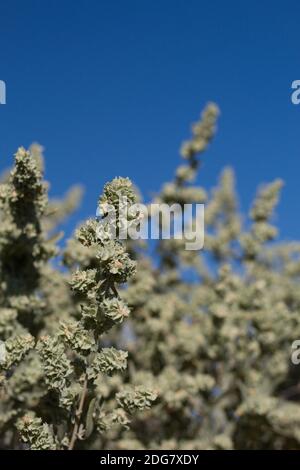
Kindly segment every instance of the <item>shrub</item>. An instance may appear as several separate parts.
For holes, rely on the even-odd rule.
[[[246,220],[240,215],[232,170],[224,170],[217,187],[208,193],[196,182],[201,157],[214,135],[218,111],[214,104],[209,104],[198,122],[192,126],[192,138],[183,144],[181,154],[184,161],[177,169],[173,180],[163,186],[153,201],[171,204],[205,202],[205,247],[199,252],[185,250],[185,240],[158,240],[153,254],[153,243],[114,240],[109,237],[111,227],[105,217],[110,204],[116,211],[116,231],[121,230],[118,201],[123,196],[132,204],[137,200],[137,193],[128,178],[116,178],[106,185],[99,200],[101,231],[97,231],[98,221],[93,219],[80,226],[62,251],[57,248],[57,224],[77,206],[80,191],[76,188],[62,201],[48,201],[46,184],[42,180],[42,150],[34,145],[29,153],[19,148],[11,175],[4,174],[0,193],[0,337],[5,343],[5,358],[1,363],[0,441],[3,448],[60,449],[140,449],[300,449],[299,371],[290,361],[292,342],[300,336],[299,243],[275,242],[277,231],[271,221],[283,182],[277,180],[260,188]],[[61,270],[53,260],[58,255],[66,268]],[[137,212],[129,222],[139,223]]]

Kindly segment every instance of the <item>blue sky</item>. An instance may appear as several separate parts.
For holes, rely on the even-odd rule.
[[[300,3],[296,1],[255,1],[150,0],[2,0],[0,4],[0,79],[7,83],[7,104],[0,107],[0,169],[8,166],[17,147],[37,141],[46,147],[47,179],[51,181],[51,195],[60,195],[73,183],[82,182],[86,191],[82,206],[70,223],[95,213],[96,201],[104,183],[115,176],[129,176],[142,190],[146,196],[158,190],[163,182],[171,177],[179,160],[178,149],[182,140],[188,136],[190,123],[196,119],[207,101],[216,101],[222,110],[218,133],[205,158],[199,181],[206,187],[214,185],[222,168],[229,165],[235,169],[242,208],[247,209],[259,183],[282,177],[286,183],[278,213],[278,221],[283,239],[300,239],[299,207],[300,163],[300,107],[291,103],[291,82],[300,78]]]

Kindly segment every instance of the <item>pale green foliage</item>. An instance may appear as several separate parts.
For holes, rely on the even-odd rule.
[[[1,376],[3,399],[1,403],[2,417],[0,433],[3,446],[10,447],[18,430],[18,438],[32,449],[74,448],[79,440],[88,439],[92,443],[99,429],[99,416],[107,413],[112,424],[128,426],[129,420],[124,412],[119,410],[116,400],[109,400],[106,407],[102,396],[97,394],[96,380],[112,373],[125,371],[127,364],[127,352],[111,347],[101,347],[101,336],[129,315],[130,311],[125,302],[121,300],[116,288],[118,284],[127,282],[136,271],[136,265],[120,241],[100,236],[97,231],[99,223],[91,220],[81,226],[77,232],[78,243],[95,255],[93,268],[78,266],[69,279],[71,289],[66,290],[66,278],[45,263],[56,254],[56,248],[47,238],[47,230],[53,229],[59,218],[53,219],[47,198],[46,186],[43,182],[38,167],[42,167],[42,160],[20,148],[16,155],[14,168],[6,184],[0,187],[1,199],[2,235],[0,247],[0,264],[2,280],[1,334],[5,342],[5,356],[0,365],[2,371],[9,373]],[[135,193],[128,178],[117,178],[106,186],[100,203],[115,204],[119,196],[125,196],[131,203],[135,201]],[[70,205],[68,199],[65,205],[60,204],[60,212],[66,214]],[[26,276],[21,284],[18,269]]]
[[[30,444],[31,450],[56,450],[56,445],[55,440],[52,432],[47,424],[43,423],[41,419],[30,415],[26,415],[17,421],[17,428],[22,436],[23,441]]]
[[[3,369],[9,369],[13,365],[18,364],[24,357],[34,346],[34,341],[33,337],[29,334],[25,334],[13,337],[12,337],[5,342],[6,353],[5,356],[5,360],[2,364]]]
[[[125,370],[127,366],[127,352],[116,349],[112,347],[110,348],[103,348],[100,353],[97,353],[87,371],[88,377],[96,379],[100,372],[109,375],[116,371],[121,370]]]
[[[91,219],[80,225],[60,255],[67,272],[61,272],[50,261],[58,253],[56,226],[78,203],[80,189],[74,189],[63,201],[47,200],[47,186],[42,180],[43,161],[41,147],[31,147],[32,156],[22,148],[17,152],[13,173],[3,175],[0,193],[0,339],[6,342],[6,358],[0,362],[0,444],[2,448],[61,449],[69,448],[100,449],[300,449],[300,371],[290,361],[292,341],[300,338],[300,243],[274,243],[278,233],[272,219],[282,186],[280,179],[259,189],[246,221],[239,213],[233,173],[229,168],[224,171],[216,188],[208,192],[196,183],[200,155],[204,152],[214,135],[219,112],[215,104],[209,104],[192,130],[192,138],[183,144],[181,151],[184,162],[176,171],[174,179],[163,186],[153,201],[171,204],[205,202],[205,248],[200,252],[185,250],[185,240],[159,240],[154,259],[148,254],[147,244],[110,238],[113,228],[119,236],[125,228],[119,213],[123,203],[135,204],[138,195],[128,178],[119,177],[106,184],[99,200],[99,220]],[[124,222],[129,228],[138,226],[142,215],[134,209]],[[113,227],[108,216],[113,206],[116,212]]]
[[[86,330],[81,322],[79,322],[68,320],[70,321],[61,322],[60,327],[59,334],[64,342],[70,347],[77,352],[83,354],[87,354],[95,350],[96,346],[96,342],[94,337],[91,331]]]
[[[101,433],[107,432],[107,431],[116,426],[116,427],[120,426],[125,429],[128,429],[128,425],[130,422],[129,418],[128,420],[128,415],[122,408],[118,409],[118,407],[115,411],[106,414],[102,412],[100,413],[98,421],[98,431]]]
[[[42,337],[37,345],[37,349],[43,365],[45,382],[47,386],[51,389],[57,390],[60,393],[65,390],[69,382],[69,377],[73,372],[71,364],[65,353],[63,342],[59,342],[59,337]]]
[[[116,399],[120,406],[130,413],[134,412],[136,410],[142,410],[149,409],[151,406],[153,401],[155,401],[157,397],[157,392],[141,386],[133,388],[128,388],[120,392],[116,395]]]
[[[104,299],[104,300],[101,305],[101,308],[105,316],[109,319],[116,323],[122,323],[124,319],[128,317],[130,311],[127,305],[121,299],[115,298],[111,298],[113,299]]]

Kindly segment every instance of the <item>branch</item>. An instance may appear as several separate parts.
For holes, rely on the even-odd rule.
[[[73,430],[72,435],[68,449],[69,450],[73,450],[78,437],[78,432],[79,428],[85,400],[87,393],[87,388],[88,380],[86,375],[83,386],[83,388],[79,404],[75,414],[75,422]]]

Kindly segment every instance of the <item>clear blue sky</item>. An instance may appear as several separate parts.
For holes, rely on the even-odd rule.
[[[206,155],[201,177],[204,186],[213,186],[223,166],[234,166],[243,209],[247,208],[258,184],[280,176],[286,183],[277,217],[284,239],[300,238],[299,208],[300,184],[300,106],[291,105],[291,81],[300,78],[300,1],[268,1],[134,0],[2,0],[0,4],[0,78],[7,83],[7,104],[0,107],[0,169],[8,166],[17,147],[37,141],[46,147],[47,177],[51,182],[51,195],[61,195],[72,183],[81,182],[86,188],[84,202],[73,221],[95,213],[95,203],[104,183],[116,175],[130,176],[146,196],[159,189],[163,182],[171,177],[179,160],[178,148],[182,140],[187,137],[190,123],[197,118],[206,101],[215,100],[222,110],[217,137]]]

